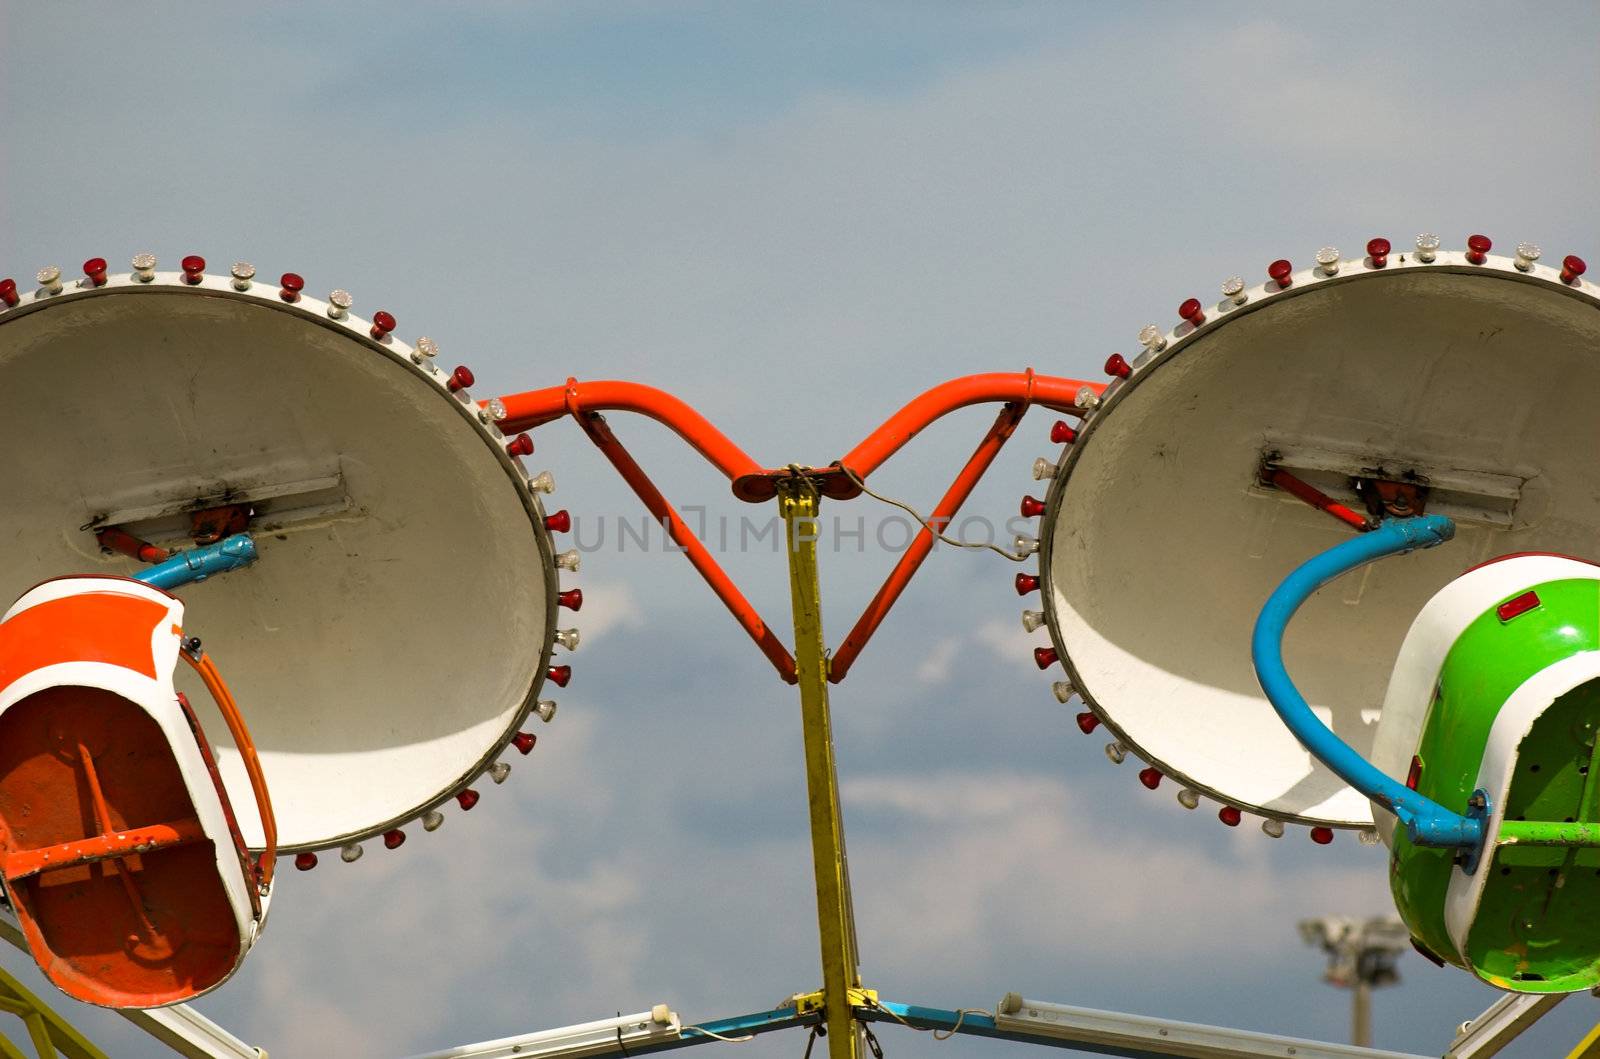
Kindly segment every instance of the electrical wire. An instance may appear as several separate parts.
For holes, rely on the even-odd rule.
[[[841,463],[834,463],[844,475],[867,495],[875,499],[900,509],[911,515],[919,524],[931,532],[941,541],[952,546],[969,549],[986,549],[994,552],[1013,562],[1024,562],[1030,557],[1030,553],[1014,553],[989,542],[972,542],[950,537],[936,528],[931,521],[925,518],[908,504],[880,494],[870,489],[860,477]]]
[[[685,1033],[693,1032],[702,1034],[708,1037],[729,1043],[736,1043],[740,1044],[749,1042],[755,1039],[755,1033],[737,1037],[726,1036],[700,1026],[683,1026],[680,1032]]]
[[[916,1026],[897,1013],[869,997],[866,1001],[866,1006],[885,1014],[907,1028],[920,1032],[931,1032],[934,1039],[940,1041],[948,1040],[959,1032],[967,1014],[991,1016],[991,1012],[985,1009],[958,1009],[956,1023],[948,1030],[942,1030],[936,1027]]]

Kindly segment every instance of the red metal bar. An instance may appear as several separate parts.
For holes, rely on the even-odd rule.
[[[576,417],[581,427],[640,498],[653,517],[665,524],[672,538],[684,551],[690,562],[774,666],[786,682],[795,683],[797,679],[794,658],[757,612],[610,430],[603,417],[591,412]]]
[[[160,563],[171,557],[171,552],[135,537],[118,527],[106,527],[96,531],[97,541],[101,546],[148,563]]]
[[[1361,531],[1371,530],[1372,526],[1367,517],[1338,502],[1308,483],[1280,468],[1263,469],[1263,481],[1287,492],[1309,505],[1327,513]]]
[[[1031,370],[1020,373],[985,373],[958,378],[936,386],[911,401],[846,455],[840,462],[864,480],[930,423],[956,409],[978,403],[1020,402],[1040,404],[1070,414],[1082,414],[1075,402],[1079,390],[1086,387],[1098,394],[1104,390],[1104,384],[1034,374]]]
[[[505,433],[512,434],[539,426],[571,413],[582,424],[582,413],[606,411],[631,411],[651,417],[672,429],[731,480],[743,476],[762,473],[764,469],[688,404],[670,394],[650,386],[623,381],[580,382],[569,378],[567,385],[509,395],[501,397],[509,416],[499,425]]]
[[[835,683],[842,681],[858,656],[932,549],[934,541],[933,531],[925,525],[903,554],[855,625],[834,653],[829,666],[829,681]],[[972,455],[929,517],[929,523],[942,529],[954,517],[1014,431],[1027,409],[1027,403],[1019,401],[1006,404]]]

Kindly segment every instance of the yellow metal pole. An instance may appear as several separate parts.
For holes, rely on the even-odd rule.
[[[0,1010],[11,1012],[21,1017],[41,1059],[54,1059],[58,1052],[67,1059],[108,1059],[105,1055],[57,1013],[46,1005],[14,977],[0,967]],[[10,1056],[0,1048],[0,1055]]]
[[[1567,1059],[1597,1059],[1600,1055],[1600,1025],[1597,1025],[1587,1034],[1569,1054]]]
[[[800,694],[823,979],[823,1008],[830,1059],[860,1059],[860,1045],[851,1010],[859,987],[855,934],[844,845],[828,699],[827,665],[822,628],[816,544],[820,498],[813,482],[798,475],[779,483],[778,497],[788,547],[795,632],[795,660]]]

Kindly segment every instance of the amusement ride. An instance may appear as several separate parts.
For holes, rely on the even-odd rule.
[[[485,399],[428,337],[405,341],[391,312],[360,316],[343,289],[318,300],[294,272],[266,281],[242,261],[221,275],[192,255],[171,272],[143,253],[121,274],[96,257],[75,278],[45,267],[30,290],[0,279],[0,420],[20,455],[5,462],[0,637],[0,930],[69,998],[117,1010],[181,1055],[263,1056],[186,1003],[228,981],[259,938],[283,873],[397,848],[475,805],[538,741],[532,721],[553,722],[580,633],[562,621],[584,604],[568,511],[547,509],[553,475],[529,467],[536,432],[570,419],[605,456],[800,701],[822,983],[773,1009],[689,1026],[665,1003],[645,1012],[450,1049],[429,1058],[638,1055],[798,1028],[833,1059],[882,1054],[877,1034],[892,1028],[990,1037],[1116,1056],[1394,1058],[1399,1053],[1072,1007],[1007,994],[992,1008],[941,1009],[891,1001],[860,975],[828,700],[1032,407],[1057,414],[1019,513],[1038,527],[1010,543],[1033,659],[1071,723],[1184,807],[1324,846],[1342,832],[1387,849],[1391,889],[1411,947],[1505,994],[1446,1047],[1449,1057],[1491,1056],[1564,996],[1600,985],[1600,565],[1600,495],[1593,396],[1600,392],[1600,292],[1575,254],[1552,264],[1526,242],[1504,257],[1480,234],[1455,251],[1426,234],[1402,252],[1376,237],[1353,259],[1325,246],[1307,269],[1279,259],[1254,286],[1239,276],[1138,333],[1141,353],[1108,357],[1103,383],[1025,372],[967,375],[927,390],[832,464],[762,466],[680,398],[631,381],[578,381]],[[864,611],[834,648],[824,639],[817,542],[821,507],[876,496],[867,480],[922,430],[956,408],[997,405],[995,418]],[[762,617],[612,430],[624,411],[663,423],[726,478],[739,502],[776,506],[786,536],[793,639]],[[90,1059],[103,1053],[13,978],[0,975],[0,1008],[19,1015],[38,1054]],[[1572,1055],[1600,1055],[1594,1033]]]

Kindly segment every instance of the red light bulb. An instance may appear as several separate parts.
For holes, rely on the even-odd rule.
[[[545,524],[549,531],[564,533],[571,531],[571,518],[569,512],[564,509],[546,517]]]
[[[83,269],[86,276],[94,287],[103,286],[107,280],[107,264],[105,259],[97,257],[84,262]]]
[[[558,594],[558,605],[576,612],[582,609],[583,602],[583,594],[581,589],[575,588]]]
[[[537,736],[531,733],[523,732],[518,732],[511,741],[512,745],[523,755],[527,755],[536,746]]]
[[[8,307],[15,307],[20,301],[17,291],[17,285],[14,279],[10,278],[0,279],[0,300]]]
[[[1320,845],[1328,845],[1333,841],[1334,835],[1332,829],[1324,826],[1311,828],[1310,837],[1313,842]]]
[[[373,316],[370,331],[371,337],[381,341],[393,331],[397,325],[395,317],[387,311],[379,310]]]
[[[398,829],[394,829],[384,833],[383,838],[384,845],[389,849],[393,850],[404,844],[406,837],[403,831]]]
[[[512,456],[531,456],[534,452],[534,444],[529,434],[521,433],[507,443],[506,448],[507,453]]]
[[[1014,583],[1018,596],[1025,595],[1038,589],[1040,584],[1040,578],[1035,575],[1024,573],[1017,573]]]
[[[472,789],[468,788],[457,793],[456,798],[457,801],[463,811],[469,811],[477,804],[481,797],[479,793]]]
[[[475,378],[471,370],[464,365],[455,367],[446,383],[448,391],[454,393],[475,384]]]
[[[569,665],[551,666],[547,671],[547,678],[557,685],[564,688],[570,683],[572,669]]]
[[[1218,817],[1221,822],[1227,826],[1232,827],[1238,826],[1242,820],[1242,813],[1238,808],[1231,806],[1223,806],[1218,813]]]
[[[1099,720],[1097,716],[1091,712],[1086,711],[1077,714],[1075,718],[1077,725],[1082,733],[1086,735],[1092,734],[1099,724]]]
[[[1021,500],[1020,507],[1020,513],[1023,518],[1030,518],[1037,517],[1043,514],[1045,510],[1044,502],[1026,494]]]
[[[1563,266],[1560,276],[1562,282],[1571,285],[1576,285],[1580,282],[1580,278],[1586,271],[1586,264],[1583,259],[1575,255],[1567,255],[1563,261]],[[16,301],[8,299],[8,303],[14,305]],[[12,294],[14,299],[14,284],[12,284]]]
[[[200,284],[206,263],[204,258],[197,255],[190,255],[182,258],[181,265],[184,281],[190,285]]]
[[[1131,376],[1132,370],[1125,358],[1119,353],[1113,353],[1105,362],[1104,369],[1107,374],[1119,378],[1125,379]]]
[[[1387,257],[1391,250],[1391,245],[1388,239],[1377,237],[1368,242],[1366,248],[1372,267],[1377,268],[1386,267]]]
[[[1040,647],[1033,650],[1034,657],[1037,667],[1042,670],[1047,668],[1058,661],[1058,655],[1053,647]]]
[[[1153,765],[1142,770],[1138,773],[1138,777],[1142,785],[1151,790],[1157,789],[1162,779],[1162,773]]]
[[[286,272],[280,277],[280,298],[287,303],[293,303],[299,301],[304,285],[304,279],[296,273]]]
[[[1195,327],[1202,325],[1206,319],[1199,298],[1190,298],[1181,304],[1178,311],[1180,317]]]
[[[318,865],[318,859],[315,853],[307,851],[296,855],[294,862],[296,869],[302,871],[309,871]]]
[[[1064,421],[1058,420],[1052,425],[1050,437],[1052,442],[1059,444],[1069,444],[1075,442],[1077,435],[1077,431]]]
[[[1488,253],[1492,247],[1492,241],[1487,237],[1480,234],[1474,234],[1469,237],[1467,243],[1468,249],[1465,256],[1469,262],[1478,265],[1484,264]],[[1331,842],[1331,831],[1329,839]]]
[[[1267,270],[1269,278],[1276,283],[1280,289],[1286,289],[1292,285],[1292,279],[1293,267],[1290,261],[1286,259],[1278,259],[1270,264]]]

